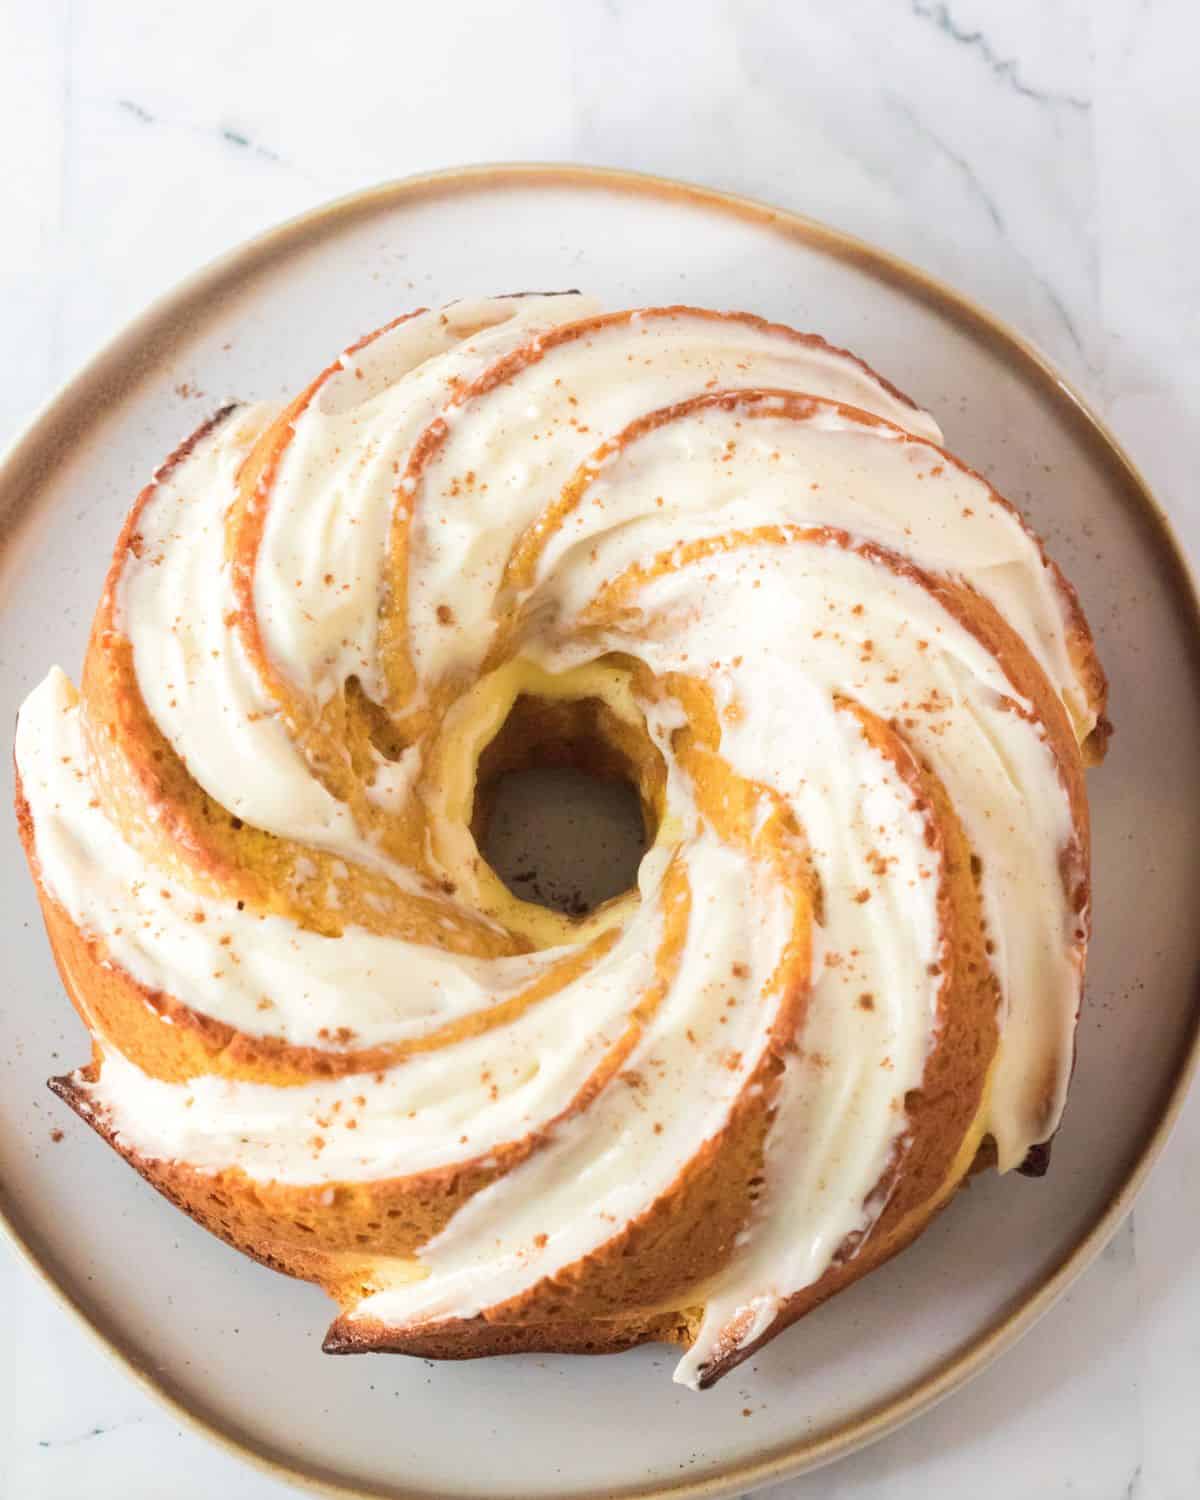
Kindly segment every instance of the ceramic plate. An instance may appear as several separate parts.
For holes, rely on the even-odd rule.
[[[1095,827],[1095,939],[1071,1102],[1046,1180],[980,1178],[906,1254],[809,1317],[711,1392],[698,1396],[671,1383],[672,1351],[650,1348],[601,1359],[535,1357],[441,1365],[386,1356],[334,1360],[319,1353],[331,1307],[319,1291],[256,1267],[201,1231],[159,1198],[44,1090],[44,1080],[85,1060],[87,1040],[59,987],[10,821],[4,818],[0,899],[6,920],[0,1047],[0,1172],[9,1227],[34,1264],[119,1357],[180,1413],[275,1471],[343,1495],[544,1500],[548,1497],[724,1495],[796,1473],[883,1433],[953,1388],[1015,1339],[1103,1246],[1163,1140],[1195,1054],[1200,927],[1189,915],[1200,880],[1200,655],[1193,589],[1166,524],[1117,446],[1040,357],[983,313],[913,269],[818,225],[745,201],[616,172],[524,167],[467,170],[391,185],[317,211],[238,250],[153,307],[55,399],[12,452],[0,478],[0,721],[11,725],[18,703],[53,660],[75,673],[112,544],[124,511],[157,462],[225,397],[274,398],[292,392],[350,339],[416,304],[493,291],[582,287],[616,306],[680,301],[754,310],[851,347],[937,415],[950,444],[1028,512],[1083,595],[1111,681],[1116,734],[1108,764],[1091,779]]]

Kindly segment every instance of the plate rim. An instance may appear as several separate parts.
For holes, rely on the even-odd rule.
[[[843,230],[753,197],[629,169],[551,161],[465,164],[393,179],[321,203],[236,245],[163,292],[107,341],[36,410],[0,456],[0,552],[71,434],[90,425],[108,396],[128,396],[182,338],[190,315],[221,287],[303,247],[310,248],[348,223],[384,210],[476,191],[534,186],[595,189],[697,205],[712,212],[771,228],[882,279],[981,341],[1032,382],[1113,478],[1126,506],[1151,527],[1167,565],[1164,582],[1191,620],[1190,654],[1200,666],[1200,591],[1187,551],[1144,477],[1106,423],[1033,342],[966,295],[914,264]],[[1116,1232],[1171,1135],[1200,1062],[1200,1004],[1196,1004],[1180,1062],[1117,1190],[1071,1247],[1019,1301],[937,1365],[886,1399],[821,1432],[733,1462],[702,1477],[586,1493],[572,1492],[572,1500],[703,1500],[796,1477],[874,1442],[931,1408],[1013,1346],[1088,1267]],[[271,1477],[338,1500],[449,1500],[445,1492],[394,1486],[364,1487],[252,1438],[146,1366],[131,1345],[57,1273],[54,1252],[21,1227],[19,1207],[0,1189],[0,1226],[16,1251],[55,1299],[139,1387],[188,1428]]]

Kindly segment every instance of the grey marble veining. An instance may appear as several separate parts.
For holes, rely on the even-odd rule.
[[[946,278],[1014,324],[1081,384],[1137,459],[1195,552],[1200,542],[1200,101],[1194,73],[1200,15],[1191,0],[862,0],[852,5],[766,0],[522,0],[437,6],[291,3],[286,18],[263,0],[212,0],[202,7],[98,0],[0,0],[0,134],[8,212],[0,246],[0,295],[7,356],[0,370],[0,436],[8,437],[92,350],[155,295],[228,246],[325,198],[405,173],[472,160],[571,159],[660,171],[771,199],[862,235]],[[969,1494],[982,1500],[1196,1500],[1200,1485],[1200,1099],[1193,1098],[1134,1215],[1093,1268],[1016,1349],[924,1419],[835,1467],[770,1492],[779,1500],[912,1500]],[[118,1373],[13,1254],[0,1250],[0,1303],[7,1311],[8,1352],[0,1362],[0,1495],[33,1500],[128,1500],[171,1494],[178,1500],[272,1500],[292,1492],[200,1440]]]

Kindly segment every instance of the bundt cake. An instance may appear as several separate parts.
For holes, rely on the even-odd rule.
[[[473,300],[409,314],[353,345],[287,405],[226,407],[176,450],[137,499],[117,543],[77,690],[56,668],[26,700],[17,723],[18,819],[63,983],[94,1039],[91,1063],[51,1085],[161,1192],[216,1234],[270,1266],[319,1283],[340,1305],[325,1348],[456,1358],[520,1351],[607,1352],[654,1340],[685,1346],[677,1379],[706,1387],[783,1328],[911,1242],[975,1166],[1039,1167],[1064,1107],[1088,936],[1089,830],[1083,772],[1106,748],[1105,682],[1077,596],[1013,507],[943,448],[935,421],[853,355],[759,317],[677,306],[605,314],[577,293]],[[553,763],[634,785],[648,840],[633,889],[581,916],[519,899],[481,855],[490,790],[507,772]]]

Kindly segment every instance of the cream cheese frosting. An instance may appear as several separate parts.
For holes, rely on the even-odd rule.
[[[847,700],[894,726],[944,786],[980,862],[979,889],[1000,997],[1001,1040],[982,1122],[1007,1170],[1056,1130],[1069,1078],[1088,917],[1063,874],[1075,837],[1071,803],[1046,727],[990,646],[945,604],[929,581],[945,577],[985,600],[1024,642],[1083,740],[1097,717],[1071,648],[1075,604],[1016,513],[940,448],[937,424],[848,355],[759,320],[675,308],[600,317],[589,299],[569,295],[475,301],[413,316],[345,354],[292,417],[286,448],[255,503],[267,507],[253,573],[253,607],[270,668],[317,713],[351,681],[392,713],[490,688],[511,663],[564,689],[612,659],[636,663],[657,681],[700,675],[713,695],[724,763],[789,808],[822,897],[803,1003],[767,1136],[764,1190],[726,1267],[704,1291],[705,1319],[677,1377],[693,1385],[731,1340],[747,1345],[884,1210],[878,1187],[906,1129],[905,1096],[920,1085],[938,1027],[941,859],[909,780],[866,737]],[[604,916],[613,941],[559,987],[500,1023],[377,1071],[285,1087],[202,1075],[177,1084],[147,1076],[106,1037],[97,1078],[79,1085],[91,1108],[139,1155],[300,1185],[400,1177],[479,1158],[536,1133],[545,1143],[469,1200],[420,1254],[422,1279],[378,1282],[349,1316],[396,1325],[474,1316],[596,1252],[659,1201],[754,1083],[797,994],[788,968],[809,898],[757,854],[721,841],[672,747],[688,713],[668,692],[636,698],[619,668],[613,702],[657,744],[666,765],[665,811],[630,898]],[[496,1008],[576,959],[585,935],[487,959],[347,926],[332,938],[151,871],[101,795],[88,744],[87,706],[55,669],[22,708],[15,751],[44,889],[132,979],[248,1036],[330,1049],[407,1043]],[[381,852],[378,828],[326,788],[239,635],[228,531],[242,467],[276,410],[235,411],[160,481],[114,602],[148,712],[197,784],[251,827],[391,876],[401,894],[419,878]],[[384,818],[415,804],[439,828],[425,745],[377,763],[366,797]],[[428,861],[461,902],[478,889],[466,824],[431,840]],[[622,1068],[637,1090],[608,1083],[582,1111],[571,1106],[629,1031],[634,1008],[656,995]],[[400,600],[415,687],[401,705],[384,648]],[[672,898],[685,889],[692,919],[663,981],[658,964]],[[627,585],[632,610],[606,615],[599,602]],[[318,1129],[340,1113],[354,1132]]]

